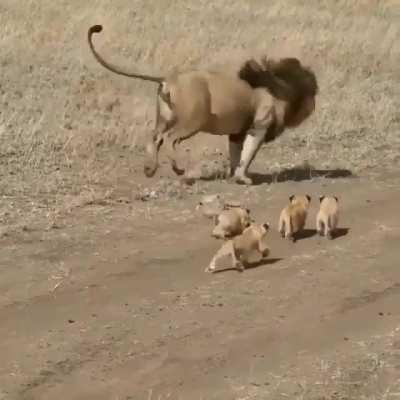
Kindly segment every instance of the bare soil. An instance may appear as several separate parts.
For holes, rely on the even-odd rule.
[[[202,272],[221,243],[210,237],[211,222],[193,211],[200,194],[183,192],[183,199],[126,200],[117,204],[93,204],[77,210],[59,229],[25,231],[2,240],[2,266],[0,326],[2,363],[0,369],[3,398],[50,399],[58,398],[83,399],[144,399],[148,398],[217,399],[285,398],[332,399],[384,398],[383,393],[397,393],[400,389],[400,313],[398,305],[400,300],[399,244],[400,232],[398,179],[372,180],[354,177],[334,179],[324,178],[268,184],[248,188],[221,182],[206,183],[207,193],[221,192],[248,205],[258,221],[270,221],[273,228],[270,236],[271,256],[263,264],[242,273],[226,271],[212,275]],[[292,192],[311,193],[313,201],[304,238],[293,244],[280,238],[275,228],[280,209]],[[342,211],[339,237],[331,241],[316,236],[314,230],[318,194],[327,192],[340,196]]]
[[[102,400],[227,399],[388,400],[400,397],[400,176],[400,6],[398,1],[231,1],[135,0],[63,1],[1,0],[0,7],[0,400]],[[95,38],[102,52],[115,61],[156,75],[168,69],[228,65],[231,69],[250,54],[296,55],[315,69],[321,88],[316,114],[303,125],[262,148],[252,167],[256,185],[247,187],[218,180],[181,185],[164,160],[155,178],[144,178],[142,137],[154,126],[154,86],[114,76],[99,67],[87,50],[86,30],[92,23],[104,24],[103,36]],[[211,222],[194,211],[201,195],[215,193],[247,204],[258,222],[271,222],[270,256],[266,261],[241,273],[232,270],[209,275],[203,271],[222,242],[211,237]],[[279,213],[292,193],[309,193],[313,198],[304,238],[293,244],[280,238],[276,229]],[[338,195],[341,208],[339,236],[331,241],[315,235],[315,218],[320,194]],[[192,140],[186,156],[192,160],[226,154],[226,139],[200,135]]]

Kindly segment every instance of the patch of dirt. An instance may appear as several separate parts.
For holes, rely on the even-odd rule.
[[[249,205],[256,220],[271,220],[270,257],[265,263],[241,273],[231,271],[210,275],[203,272],[221,242],[211,237],[212,222],[193,210],[202,194],[187,194],[184,199],[148,199],[115,204],[85,205],[63,219],[63,229],[15,233],[2,239],[0,316],[1,354],[0,379],[5,398],[32,399],[51,399],[62,396],[67,391],[72,399],[213,398],[257,399],[262,398],[352,399],[383,398],[383,393],[398,393],[400,362],[396,333],[400,330],[398,248],[400,220],[396,218],[400,193],[393,180],[377,182],[365,178],[315,179],[310,181],[277,183],[246,188],[222,182],[199,183],[203,192],[228,194]],[[307,227],[309,234],[294,244],[281,239],[275,227],[280,209],[292,192],[309,193],[313,197]],[[341,199],[341,220],[342,236],[330,241],[315,235],[314,227],[319,193],[336,193]]]
[[[276,0],[252,2],[159,0],[39,1],[0,1],[1,44],[0,49],[0,400],[86,400],[247,399],[342,400],[389,400],[400,396],[399,245],[400,75],[399,2],[346,0],[338,2]],[[174,176],[162,151],[158,173],[149,180],[143,175],[143,138],[154,126],[156,88],[151,84],[119,77],[101,68],[89,52],[86,36],[89,25],[103,23],[105,32],[95,40],[101,53],[113,62],[157,76],[173,69],[220,67],[232,72],[248,56],[296,56],[314,69],[321,89],[315,113],[305,124],[261,148],[251,168],[255,185],[249,187],[231,184],[222,179],[198,181],[189,187]],[[248,206],[256,221],[271,223],[269,259],[243,272],[227,271],[213,275],[203,272],[222,242],[211,237],[212,221],[194,210],[203,195],[217,194]],[[223,176],[226,168],[227,139],[200,134],[185,142],[185,162],[210,178]],[[281,239],[276,229],[279,213],[292,193],[309,193],[313,198],[304,236],[294,244]],[[334,194],[340,198],[340,235],[331,242],[315,235],[315,218],[320,194]]]

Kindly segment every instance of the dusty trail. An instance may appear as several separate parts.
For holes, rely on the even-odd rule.
[[[87,228],[79,233],[74,225],[50,243],[33,240],[12,249],[13,265],[18,267],[2,285],[9,297],[21,300],[4,304],[0,311],[2,342],[0,346],[3,361],[0,370],[1,388],[11,398],[32,399],[63,398],[67,390],[71,399],[117,399],[172,398],[247,398],[244,394],[279,396],[283,393],[294,396],[302,388],[295,383],[322,377],[312,362],[328,357],[351,357],[357,344],[376,335],[387,335],[399,326],[400,276],[398,266],[400,221],[397,216],[400,192],[387,185],[361,179],[333,181],[321,180],[293,184],[285,183],[273,185],[272,200],[250,204],[256,218],[269,218],[272,223],[289,191],[296,190],[319,194],[329,182],[329,190],[343,196],[341,225],[344,235],[331,242],[311,235],[294,244],[281,240],[275,230],[271,234],[271,260],[265,265],[239,273],[232,271],[212,275],[204,274],[203,269],[220,243],[209,236],[210,222],[183,210],[179,201],[154,213],[150,223],[143,217],[133,218],[125,206],[111,211],[112,227],[106,220],[87,218]],[[63,266],[67,272],[62,283],[54,289],[54,282],[44,281],[40,273],[46,262]],[[278,387],[275,381],[284,375],[295,374],[295,379]],[[316,206],[313,202],[307,226],[313,230]],[[13,247],[10,241],[1,264],[12,261],[6,252]],[[351,184],[351,198],[343,194]],[[262,197],[264,187],[258,187],[257,192]],[[18,282],[11,286],[5,288],[6,282]],[[38,271],[38,276],[32,277],[32,271]],[[171,223],[165,224],[166,216]]]
[[[400,394],[399,247],[400,76],[399,1],[252,0],[247,2],[167,0],[29,1],[1,0],[0,5],[0,342],[0,400],[168,400],[259,400],[395,400]],[[119,65],[152,74],[196,68],[219,68],[234,73],[242,62],[251,57],[298,57],[316,72],[321,89],[314,116],[306,123],[262,147],[250,170],[258,173],[256,186],[245,188],[219,181],[203,183],[184,189],[177,186],[165,153],[160,156],[161,169],[153,179],[144,179],[144,139],[154,125],[156,87],[109,73],[94,60],[86,40],[87,28],[101,23],[106,31],[95,42],[103,55]],[[240,274],[233,270],[211,276],[202,272],[221,243],[210,237],[210,222],[192,213],[200,194],[220,193],[247,203],[258,221],[269,220],[275,229],[279,213],[291,193],[308,192],[313,198],[307,229],[313,229],[318,195],[329,192],[341,197],[343,235],[331,243],[311,235],[295,244],[287,243],[271,232],[271,262]],[[227,138],[197,135],[183,146],[191,161],[227,156]],[[328,179],[310,179],[323,174]]]

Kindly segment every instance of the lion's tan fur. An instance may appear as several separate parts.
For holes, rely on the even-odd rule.
[[[291,195],[290,198],[290,202],[281,212],[278,225],[278,230],[281,234],[281,236],[291,240],[295,240],[297,234],[303,230],[305,225],[308,211],[311,199],[309,195]]]
[[[320,196],[320,208],[317,214],[316,221],[316,229],[319,234],[324,236],[329,239],[332,239],[336,231],[339,218],[339,208],[338,199],[334,196]]]
[[[101,25],[94,25],[88,31],[89,45],[95,57],[105,68],[122,75],[154,82],[158,84],[156,128],[146,144],[147,158],[145,162],[144,171],[147,176],[153,176],[158,167],[158,152],[164,142],[172,168],[178,174],[182,174],[186,171],[177,165],[177,147],[180,143],[201,131],[216,135],[228,135],[230,139],[230,155],[231,169],[236,181],[249,184],[251,180],[247,175],[248,169],[263,141],[273,140],[288,127],[296,127],[313,113],[315,106],[315,97],[318,89],[314,74],[308,69],[304,68],[297,59],[265,60],[260,63],[250,59],[241,67],[237,75],[231,75],[224,72],[197,70],[179,73],[174,72],[163,78],[128,72],[105,61],[96,51],[92,42],[92,35],[102,31]]]
[[[269,230],[269,225],[267,224],[262,225],[253,223],[243,231],[243,233],[225,242],[217,252],[211,261],[209,265],[205,270],[207,272],[215,272],[219,269],[217,264],[220,259],[227,256],[230,257],[231,263],[231,268],[234,268],[243,271],[245,267],[256,261],[259,261],[269,256],[270,250],[266,242],[267,234]]]

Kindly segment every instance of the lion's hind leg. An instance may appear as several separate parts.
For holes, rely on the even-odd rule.
[[[189,131],[184,129],[174,128],[165,133],[164,137],[164,141],[166,148],[167,152],[167,156],[170,162],[171,167],[177,175],[182,175],[185,173],[185,169],[179,167],[177,159],[182,160],[183,158],[179,150],[179,146],[181,142],[195,135],[199,130]]]
[[[158,167],[158,157],[160,149],[164,141],[164,136],[165,134],[175,122],[175,116],[170,106],[169,102],[166,102],[165,98],[162,94],[162,85],[160,85],[158,89],[158,95],[156,105],[156,117],[155,126],[152,132],[149,136],[145,147],[147,156],[144,165],[144,172],[147,177],[152,177],[155,173]]]
[[[205,272],[213,273],[219,270],[228,268],[224,266],[219,265],[223,258],[228,258],[230,262],[230,268],[237,269],[241,271],[245,268],[240,260],[239,260],[235,251],[234,245],[232,240],[225,241],[223,244],[213,257],[209,265],[205,268]]]

